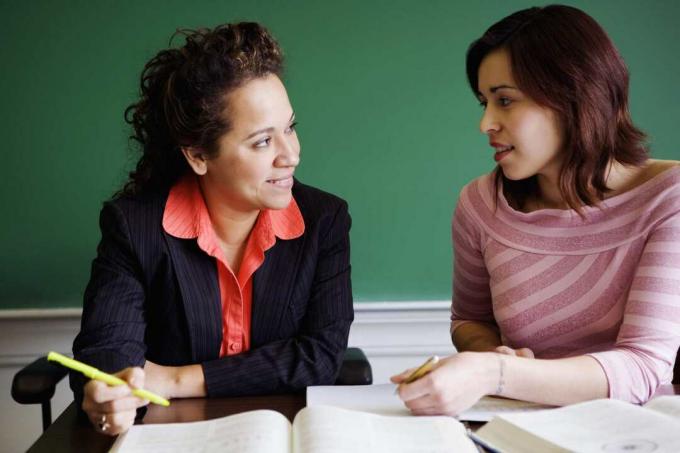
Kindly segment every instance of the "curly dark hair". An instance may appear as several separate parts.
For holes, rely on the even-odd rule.
[[[177,30],[170,39],[170,44],[176,36],[184,36],[185,42],[182,47],[162,50],[146,64],[141,75],[140,99],[125,110],[125,120],[135,131],[129,138],[139,144],[142,154],[128,180],[116,196],[133,195],[145,191],[166,191],[184,174],[191,169],[181,151],[182,147],[197,147],[209,157],[217,154],[217,139],[230,130],[230,123],[225,114],[227,94],[249,80],[272,74],[281,77],[283,70],[283,54],[278,44],[265,27],[257,23],[243,22],[218,26],[213,29]]]
[[[564,150],[566,154],[559,181],[560,191],[567,204],[581,214],[583,205],[597,205],[607,191],[606,172],[612,159],[626,165],[639,166],[649,157],[645,134],[633,124],[628,107],[629,74],[622,58],[607,34],[594,19],[579,9],[559,4],[521,10],[506,17],[493,25],[469,47],[466,58],[466,68],[469,85],[475,95],[479,96],[478,71],[484,58],[495,49],[505,49],[510,56],[513,75],[520,88],[539,104],[556,112],[565,128]],[[519,181],[508,180],[498,166],[496,173],[496,186],[502,181],[505,197],[520,209],[529,196],[537,194],[538,184],[535,176]]]

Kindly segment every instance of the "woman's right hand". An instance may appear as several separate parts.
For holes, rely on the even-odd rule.
[[[82,408],[97,431],[109,435],[117,435],[128,430],[134,422],[137,408],[149,404],[148,400],[141,399],[132,394],[132,388],[140,388],[144,387],[145,374],[143,368],[136,367],[124,369],[114,375],[126,381],[129,385],[110,386],[101,381],[91,380],[84,387],[84,396]]]

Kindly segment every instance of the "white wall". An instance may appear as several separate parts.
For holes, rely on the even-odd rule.
[[[449,302],[388,302],[355,304],[355,320],[350,333],[349,346],[361,347],[371,362],[375,383],[386,383],[391,375],[418,364],[431,354],[446,355],[455,352],[449,338]],[[10,393],[12,378],[19,369],[51,350],[70,354],[72,341],[79,329],[80,309],[55,309],[51,310],[0,310],[0,330],[2,337],[0,344],[0,386],[6,390],[0,395],[0,413],[4,415],[0,428],[0,452],[15,452],[27,450],[42,432],[41,411],[38,405],[23,406],[13,402]],[[53,418],[57,417],[73,399],[68,384],[68,380],[64,379],[59,385],[52,403]]]

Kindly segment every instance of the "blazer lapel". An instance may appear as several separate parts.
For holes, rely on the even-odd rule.
[[[292,282],[291,276],[296,274],[288,269],[297,265],[297,248],[292,245],[300,241],[295,240],[289,241],[277,239],[276,244],[265,252],[265,260],[253,276],[253,295],[251,315],[251,348],[269,341],[278,334],[281,319],[288,307],[291,296]]]
[[[191,344],[192,357],[195,362],[201,362],[218,358],[222,337],[221,305],[217,275],[216,263],[213,258],[205,254],[198,246],[195,240],[189,239],[181,239],[165,234],[182,296]]]

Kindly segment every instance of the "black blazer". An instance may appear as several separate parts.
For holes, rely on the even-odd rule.
[[[246,395],[296,391],[311,385],[332,384],[339,371],[353,315],[350,275],[349,240],[350,219],[346,202],[334,196],[296,181],[292,190],[305,222],[304,235],[292,240],[278,240],[266,253],[264,262],[253,276],[251,332],[251,350],[237,355],[219,358],[222,333],[221,305],[215,260],[200,249],[196,241],[173,237],[163,230],[162,220],[167,194],[121,198],[105,203],[100,216],[101,239],[85,293],[81,330],[73,344],[75,358],[110,373],[131,366],[143,366],[146,359],[159,364],[172,366],[202,364],[208,396]],[[72,372],[71,385],[80,406],[85,378]]]

